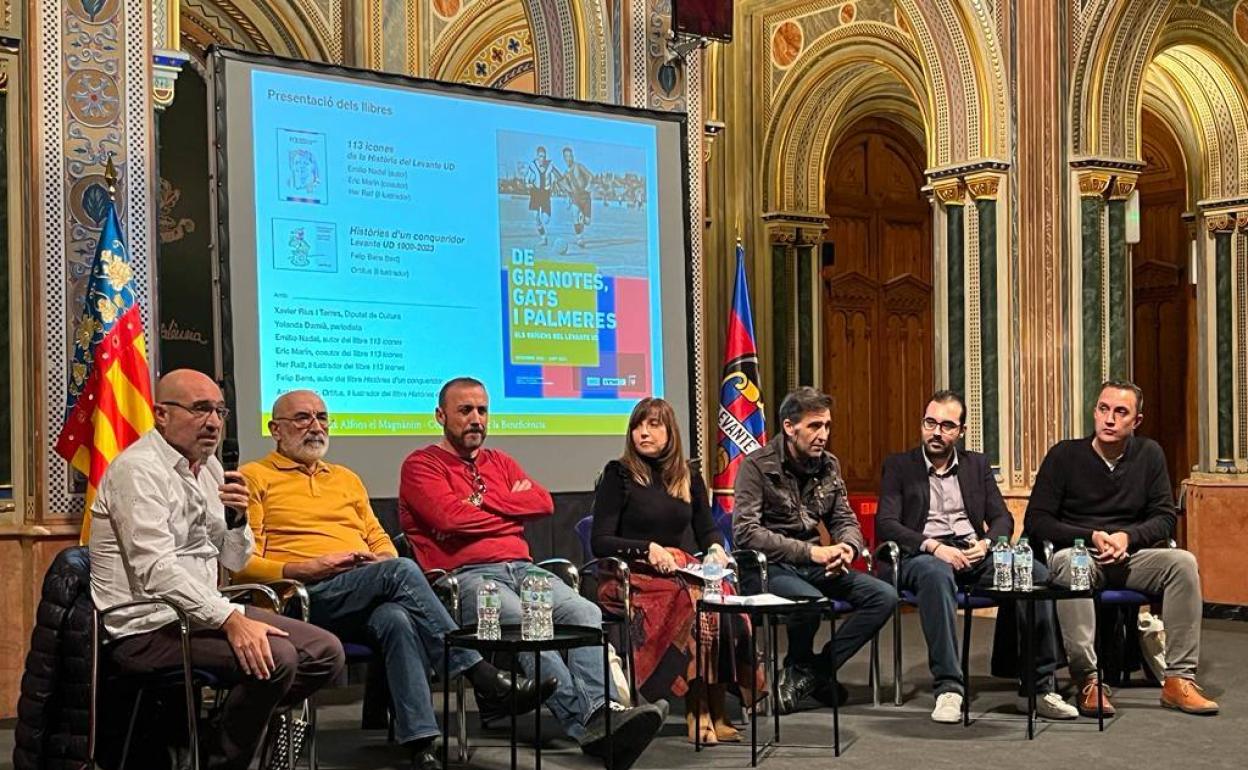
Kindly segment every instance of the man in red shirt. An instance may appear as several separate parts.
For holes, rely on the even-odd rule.
[[[407,537],[424,569],[448,569],[458,577],[464,618],[475,618],[478,589],[487,578],[497,583],[502,597],[501,623],[520,623],[519,585],[533,565],[524,532],[524,522],[553,514],[553,501],[548,491],[527,477],[516,461],[501,451],[483,448],[488,428],[488,397],[484,385],[476,379],[461,376],[446,383],[440,391],[436,417],[445,432],[441,442],[411,452],[401,469],[399,516]],[[570,650],[566,664],[557,652],[542,653],[542,669],[558,678],[559,686],[547,704],[569,736],[578,742],[585,753],[606,760],[605,710],[610,707],[613,737],[608,767],[627,770],[657,733],[667,715],[665,702],[628,709],[616,702],[614,685],[609,703],[603,703],[604,675],[601,652],[589,647]],[[601,627],[601,610],[548,572],[553,588],[554,623]],[[533,657],[522,654],[521,662],[527,673],[532,671]]]

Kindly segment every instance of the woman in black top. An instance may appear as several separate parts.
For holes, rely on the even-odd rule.
[[[613,556],[632,562],[631,604],[636,675],[643,695],[650,701],[670,694],[685,697],[690,741],[694,741],[694,716],[701,710],[702,740],[706,743],[740,740],[740,735],[725,717],[726,682],[737,683],[739,693],[747,693],[752,676],[760,693],[764,690],[762,672],[751,657],[744,616],[707,614],[703,619],[704,659],[704,675],[695,672],[694,607],[702,592],[701,580],[678,570],[699,564],[692,552],[703,551],[706,560],[728,565],[728,557],[710,511],[706,487],[701,477],[690,472],[672,407],[663,399],[647,398],[638,403],[630,418],[624,455],[606,466],[596,491],[591,546],[595,557]],[[604,581],[599,588],[599,602],[610,611],[623,612],[619,583]],[[732,655],[720,655],[721,644],[732,648]],[[732,593],[726,581],[723,592]]]

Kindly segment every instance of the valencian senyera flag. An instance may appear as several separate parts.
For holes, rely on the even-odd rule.
[[[106,467],[123,449],[153,427],[151,376],[146,353],[143,324],[134,286],[134,277],[114,203],[109,201],[87,284],[85,307],[77,325],[69,377],[66,419],[54,449],[88,478],[81,538],[85,544],[89,537],[91,505]]]
[[[728,320],[723,370],[720,388],[720,404],[717,421],[716,462],[712,481],[715,521],[730,543],[731,539],[734,482],[742,459],[766,442],[761,386],[758,369],[758,359],[744,263],[744,248],[739,242],[736,251],[736,276],[732,305]]]

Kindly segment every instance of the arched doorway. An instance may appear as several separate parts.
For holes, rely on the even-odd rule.
[[[1141,155],[1146,165],[1138,180],[1140,199],[1140,242],[1133,247],[1133,376],[1145,393],[1144,421],[1139,432],[1158,441],[1166,455],[1172,485],[1177,489],[1179,482],[1189,476],[1198,455],[1196,357],[1195,337],[1196,315],[1195,289],[1190,271],[1190,237],[1182,217],[1187,208],[1187,174],[1185,160],[1178,141],[1166,123],[1149,110],[1141,112]]]
[[[849,128],[832,153],[827,175],[826,208],[829,217],[825,240],[832,263],[823,267],[823,383],[834,399],[832,449],[840,459],[849,491],[876,493],[883,457],[917,442],[917,417],[933,387],[931,208],[924,196],[923,150],[918,141],[895,122],[875,117],[862,119]]]

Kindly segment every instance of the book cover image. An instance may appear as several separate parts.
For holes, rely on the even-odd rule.
[[[328,202],[328,169],[325,137],[322,133],[291,129],[277,129],[277,161],[279,198],[287,202],[323,205]]]

